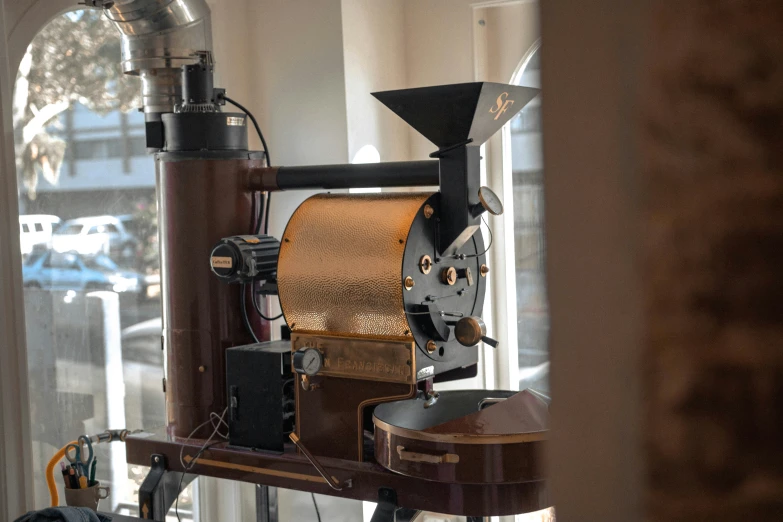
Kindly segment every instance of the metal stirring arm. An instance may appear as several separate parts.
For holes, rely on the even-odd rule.
[[[352,483],[350,479],[344,482],[342,482],[335,477],[330,475],[320,463],[309,451],[303,444],[299,438],[294,432],[289,435],[290,439],[305,456],[331,488],[337,491],[342,491],[343,489],[352,487]]]

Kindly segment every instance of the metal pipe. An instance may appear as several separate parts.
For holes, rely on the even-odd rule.
[[[197,63],[203,54],[212,52],[211,13],[205,0],[116,0],[109,2],[102,0],[91,0],[90,4],[96,7],[103,7],[106,15],[122,33],[122,69],[127,74],[141,76],[142,82],[144,110],[147,115],[155,115],[172,111],[181,100],[180,66]]]
[[[436,159],[424,161],[394,162],[367,164],[347,164],[312,166],[280,167],[253,169],[249,172],[248,182],[250,190],[271,191],[306,189],[325,189],[411,187],[439,186],[439,163]]]

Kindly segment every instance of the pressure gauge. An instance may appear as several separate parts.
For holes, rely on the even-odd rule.
[[[315,375],[323,368],[323,356],[319,350],[315,348],[303,348],[294,353],[293,362],[293,366],[295,371],[300,374],[305,374],[309,376]]]
[[[492,215],[501,215],[503,212],[503,205],[500,199],[492,190],[485,186],[482,186],[479,190],[478,194],[481,207]]]

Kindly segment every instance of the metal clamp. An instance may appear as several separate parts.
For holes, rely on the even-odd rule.
[[[345,488],[352,488],[352,482],[350,479],[344,482],[342,482],[334,476],[331,476],[315,457],[309,452],[295,433],[291,433],[289,436],[290,439],[305,456],[331,488],[337,491],[341,491]]]

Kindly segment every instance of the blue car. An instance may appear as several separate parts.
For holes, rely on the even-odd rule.
[[[92,257],[86,257],[71,252],[63,253],[50,250],[28,258],[23,268],[23,279],[25,287],[64,291],[70,290],[81,291],[110,290],[118,293],[137,294],[143,290],[143,277],[137,273],[121,270],[111,259],[104,255]]]

